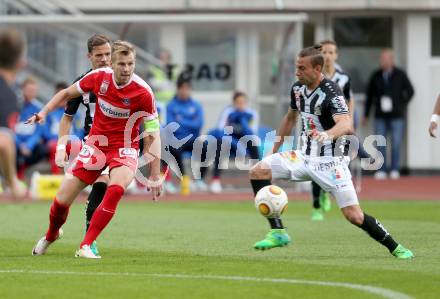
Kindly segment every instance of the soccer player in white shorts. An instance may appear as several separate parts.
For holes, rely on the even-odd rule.
[[[353,185],[347,161],[343,156],[348,150],[347,135],[353,134],[353,128],[344,97],[338,85],[323,76],[322,71],[324,60],[319,47],[309,47],[302,50],[297,57],[296,68],[296,74],[299,80],[292,86],[290,108],[282,120],[278,133],[280,141],[275,143],[272,155],[268,156],[251,168],[250,173],[250,181],[255,194],[263,187],[271,184],[271,179],[286,179],[294,181],[314,181],[334,196],[343,214],[348,221],[364,230],[374,239],[389,249],[391,254],[400,259],[408,259],[414,256],[412,252],[396,242],[378,220],[362,211],[359,205],[357,195]],[[268,218],[271,229],[264,239],[254,244],[254,248],[262,250],[285,246],[290,243],[290,238],[283,225],[280,217]],[[283,144],[284,138],[290,134],[297,121],[299,115],[302,121],[301,145],[299,150],[278,153],[278,149]]]

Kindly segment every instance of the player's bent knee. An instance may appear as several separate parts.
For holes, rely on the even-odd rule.
[[[250,179],[257,179],[255,180],[262,179],[271,179],[271,169],[267,165],[260,161],[249,170],[249,175]]]

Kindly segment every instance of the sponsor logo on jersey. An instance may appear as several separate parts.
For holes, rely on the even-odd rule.
[[[110,82],[106,80],[104,80],[101,84],[99,92],[101,95],[105,94],[107,92],[109,85]]]
[[[313,118],[311,117],[307,117],[306,122],[306,124],[307,130],[312,131],[316,129],[316,125]]]
[[[347,110],[347,108],[345,100],[343,96],[337,96],[339,97],[335,97],[331,100],[334,106],[337,110],[337,112],[343,112]]]
[[[98,102],[100,108],[104,115],[113,118],[128,119],[130,115],[130,109],[119,108],[119,107],[114,106],[100,98]]]
[[[130,99],[126,98],[123,98],[122,101],[123,104],[128,106],[128,104],[129,106],[131,102]]]
[[[130,157],[134,159],[136,159],[138,154],[136,149],[132,148],[120,148],[119,151],[119,155],[121,158],[126,157]]]

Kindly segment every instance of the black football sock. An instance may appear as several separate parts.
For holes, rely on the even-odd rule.
[[[320,208],[320,196],[321,188],[318,184],[313,181],[312,182],[312,186],[313,204],[313,208],[318,209]]]
[[[255,196],[258,192],[260,190],[264,187],[270,185],[271,185],[271,181],[267,179],[258,180],[254,179],[251,179],[250,182],[253,189],[254,194]]]
[[[267,218],[270,225],[271,229],[284,229],[284,227],[281,218],[277,217],[275,218]]]
[[[271,181],[266,179],[260,180],[252,179],[250,180],[254,193],[255,196],[259,190],[266,186],[271,185]],[[270,225],[271,229],[283,229],[284,227],[282,223],[281,218],[277,217],[275,218],[267,218]]]
[[[387,247],[390,252],[392,252],[396,249],[398,245],[387,231],[379,221],[373,217],[369,215],[364,213],[364,221],[360,227],[365,231],[374,239],[378,242]]]
[[[93,184],[92,189],[89,195],[87,200],[86,213],[86,231],[88,230],[92,216],[97,207],[100,205],[105,194],[107,188],[107,184],[103,182],[97,182]]]

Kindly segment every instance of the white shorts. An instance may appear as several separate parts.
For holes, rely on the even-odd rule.
[[[320,185],[322,189],[333,194],[337,201],[339,207],[341,208],[352,205],[357,205],[358,201],[357,196],[338,196],[338,193],[347,192],[346,194],[356,194],[348,165],[347,160],[342,157],[318,157],[310,158],[306,157],[298,151],[285,151],[287,152],[277,153],[263,158],[262,162],[266,165],[270,167],[273,179],[286,179],[294,181],[313,181]]]

